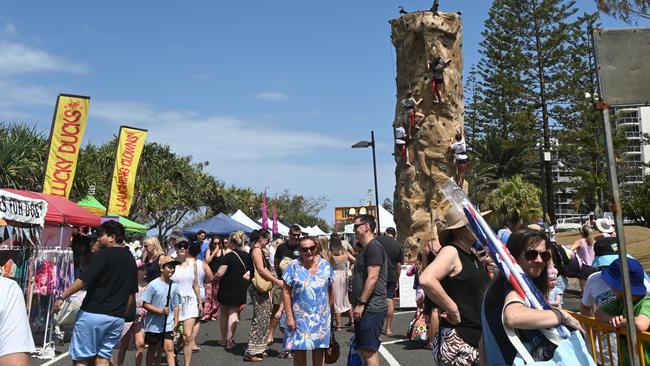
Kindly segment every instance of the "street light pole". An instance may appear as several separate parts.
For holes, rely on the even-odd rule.
[[[374,183],[375,193],[376,211],[375,209],[376,214],[377,232],[377,236],[381,235],[380,230],[379,207],[378,196],[378,192],[377,171],[376,166],[375,145],[374,130],[371,130],[371,142],[373,162]]]
[[[377,172],[376,165],[376,161],[375,144],[376,146],[374,135],[374,130],[371,130],[371,141],[360,141],[356,143],[351,146],[353,148],[365,148],[370,147],[372,148],[373,168],[374,181],[375,193],[375,199],[376,207],[375,205],[376,220],[376,224],[377,235],[380,235],[380,225],[379,212],[378,191]]]

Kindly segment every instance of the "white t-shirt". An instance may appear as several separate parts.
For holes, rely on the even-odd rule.
[[[462,140],[456,142],[451,145],[451,149],[454,151],[456,160],[464,160],[468,158],[468,157],[466,153],[466,146],[464,138],[460,139]]]
[[[0,276],[0,317],[0,356],[4,356],[9,354],[22,352],[29,353],[35,352],[35,347],[26,313],[26,308],[21,289],[15,281]]]
[[[602,305],[610,302],[615,298],[615,294],[602,278],[602,274],[600,271],[590,275],[586,282],[581,302],[583,306],[592,307],[595,305],[596,309],[602,306]],[[646,286],[646,294],[650,296],[650,282],[646,275],[643,282]]]
[[[395,136],[396,140],[403,140],[406,136],[406,132],[404,128],[405,127],[400,126],[400,127],[395,128]],[[397,143],[401,143],[403,142],[399,142]]]

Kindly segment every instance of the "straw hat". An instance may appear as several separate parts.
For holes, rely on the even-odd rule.
[[[452,206],[446,212],[444,221],[446,226],[438,231],[442,232],[453,230],[469,225],[469,223],[464,213]],[[488,211],[480,212],[481,216],[485,216],[493,211],[489,210]]]

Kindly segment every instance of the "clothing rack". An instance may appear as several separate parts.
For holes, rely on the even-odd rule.
[[[54,323],[51,321],[52,315],[52,306],[55,298],[63,292],[66,288],[70,286],[73,280],[73,268],[70,267],[73,263],[73,253],[71,249],[60,249],[60,247],[56,247],[52,249],[38,249],[33,256],[33,273],[36,273],[32,286],[29,309],[31,310],[31,299],[35,293],[40,296],[39,301],[47,300],[47,309],[44,334],[43,339],[43,346],[37,349],[37,357],[41,359],[52,359],[55,355],[55,344],[53,340]],[[34,290],[34,286],[39,286],[35,289]]]

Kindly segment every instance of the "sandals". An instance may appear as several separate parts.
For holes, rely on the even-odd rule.
[[[244,355],[243,357],[243,361],[246,362],[259,362],[263,361],[263,357],[261,357],[258,355]]]

